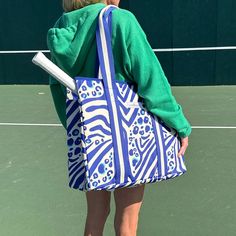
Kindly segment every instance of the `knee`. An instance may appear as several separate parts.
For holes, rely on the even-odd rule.
[[[107,206],[107,207],[96,209],[92,210],[94,211],[89,211],[87,215],[87,218],[92,219],[96,219],[95,223],[96,222],[98,222],[105,221],[109,215],[111,210],[110,211],[110,206]]]
[[[136,236],[137,232],[138,231],[134,228],[124,227],[120,227],[116,228],[115,226],[115,235],[118,236]]]
[[[136,236],[138,225],[138,216],[128,216],[128,217],[124,215],[122,216],[116,215],[114,221],[114,227],[116,234],[116,236]]]
[[[108,207],[107,208],[103,210],[103,214],[104,218],[107,218],[109,215],[111,211],[110,206]]]
[[[84,235],[102,235],[103,233],[104,226],[107,219],[110,213],[110,208],[107,208],[103,209],[97,209],[93,212],[88,212],[87,215],[85,228],[85,232]]]

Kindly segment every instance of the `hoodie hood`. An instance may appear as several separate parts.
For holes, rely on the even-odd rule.
[[[106,5],[102,3],[97,3],[85,7],[71,12],[65,13],[60,17],[53,28],[49,29],[47,37],[47,41],[48,47],[51,53],[52,60],[62,69],[72,77],[78,75],[81,70],[86,62],[87,56],[92,52],[90,51],[96,50],[95,34],[97,25],[97,21],[99,13]]]

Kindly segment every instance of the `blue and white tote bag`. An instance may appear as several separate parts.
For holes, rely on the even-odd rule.
[[[112,191],[117,188],[128,187],[132,187],[142,184],[155,182],[174,178],[181,175],[186,172],[186,167],[184,161],[184,157],[177,157],[180,144],[176,131],[166,126],[162,121],[147,110],[137,93],[136,85],[126,82],[119,82],[115,80],[115,72],[112,51],[110,29],[111,31],[111,12],[115,9],[114,5],[103,8],[99,16],[96,37],[101,78],[87,78],[75,77],[78,95],[74,95],[69,92],[66,103],[67,125],[68,163],[69,187],[83,191],[98,190],[103,190]]]

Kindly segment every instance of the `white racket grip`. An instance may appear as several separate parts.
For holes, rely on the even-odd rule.
[[[40,67],[52,76],[58,81],[71,90],[76,94],[78,94],[76,87],[76,83],[72,78],[56,65],[45,56],[42,52],[38,52],[33,58],[32,61],[34,64]]]

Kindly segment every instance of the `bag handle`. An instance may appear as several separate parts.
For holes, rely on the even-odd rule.
[[[98,55],[99,63],[99,77],[103,79],[104,83],[104,87],[107,89],[115,90],[115,69],[113,55],[112,51],[111,36],[111,19],[112,15],[111,14],[113,10],[119,8],[116,6],[112,5],[108,5],[108,6],[102,9],[99,15],[98,22],[98,26],[96,32],[96,38]]]
[[[128,152],[123,146],[122,141],[122,133],[121,128],[122,126],[118,103],[117,100],[117,89],[115,81],[115,69],[113,56],[112,49],[112,45],[110,29],[111,27],[111,12],[118,7],[110,5],[101,10],[99,16],[98,25],[96,33],[96,37],[97,45],[98,55],[100,66],[101,77],[104,85],[104,90],[107,102],[107,105],[109,114],[113,148],[114,152],[114,158],[117,163],[117,168],[121,167],[121,169],[117,171],[115,177],[118,182],[124,182],[124,171],[123,167],[124,165],[123,160],[123,156],[127,156]]]

